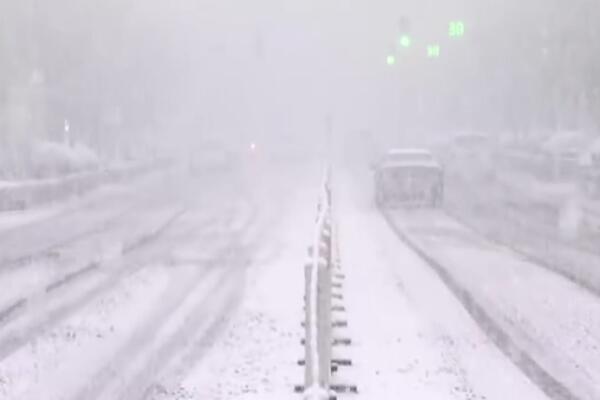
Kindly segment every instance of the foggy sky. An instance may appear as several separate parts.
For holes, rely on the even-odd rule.
[[[288,1],[178,0],[167,2],[156,0],[103,1],[59,0],[51,2],[1,0],[3,34],[2,50],[10,56],[2,86],[4,103],[24,103],[35,120],[43,121],[38,130],[51,137],[68,117],[87,138],[120,137],[123,142],[149,138],[161,142],[200,141],[205,137],[220,137],[234,141],[297,142],[312,143],[323,139],[327,129],[326,120],[332,119],[336,132],[364,130],[396,135],[408,132],[469,129],[492,130],[521,130],[555,127],[592,127],[587,110],[600,100],[599,94],[587,93],[590,83],[579,77],[594,69],[588,55],[598,45],[580,40],[597,36],[593,17],[600,9],[590,0],[580,0],[568,6],[556,0],[500,1],[455,0],[451,1]],[[409,19],[413,48],[403,53],[396,49],[401,16]],[[461,19],[467,26],[466,37],[459,42],[448,40],[448,22]],[[441,59],[433,60],[426,58],[427,44],[441,44]],[[30,89],[32,75],[41,71],[44,81],[39,90]],[[395,54],[399,62],[392,69],[384,62],[388,54]]]

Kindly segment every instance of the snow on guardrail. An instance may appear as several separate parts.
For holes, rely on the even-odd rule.
[[[320,400],[329,399],[329,391],[331,372],[331,329],[332,325],[331,316],[331,238],[331,206],[330,173],[328,168],[325,172],[318,204],[318,214],[312,248],[310,261],[305,268],[305,367],[304,398],[308,400]]]

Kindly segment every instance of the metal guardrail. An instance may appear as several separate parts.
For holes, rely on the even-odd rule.
[[[331,312],[332,244],[330,172],[328,168],[324,175],[318,206],[318,214],[309,262],[305,267],[305,363],[304,396],[305,400],[322,400],[330,398],[332,325]]]

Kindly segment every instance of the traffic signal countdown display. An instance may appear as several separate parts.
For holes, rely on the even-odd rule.
[[[438,58],[440,55],[440,46],[436,44],[432,45],[428,45],[427,50],[427,56],[430,58]]]
[[[453,38],[463,37],[465,33],[465,25],[463,21],[451,21],[449,25],[449,35],[452,39]]]

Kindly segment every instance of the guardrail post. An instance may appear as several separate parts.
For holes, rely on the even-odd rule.
[[[305,339],[304,346],[305,354],[305,368],[304,387],[307,388],[314,386],[313,377],[313,372],[311,367],[314,361],[312,351],[313,341],[311,333],[312,315],[312,304],[310,292],[311,292],[312,280],[311,278],[312,274],[312,266],[310,263],[305,266],[305,289],[304,294],[305,314],[304,318],[305,324]]]
[[[331,368],[331,345],[332,341],[331,296],[332,235],[331,224],[331,197],[329,185],[329,170],[325,174],[318,206],[317,224],[311,253],[311,261],[305,268],[305,370],[304,397],[308,400],[322,400],[329,399]]]
[[[319,304],[320,308],[320,315],[322,316],[321,337],[321,343],[322,347],[320,351],[321,355],[321,364],[320,369],[323,376],[323,381],[324,387],[329,388],[331,375],[331,354],[332,332],[331,302],[332,296],[331,297],[332,272],[331,268],[332,264],[332,235],[330,213],[325,218],[322,230],[322,235],[325,246],[325,254],[324,258],[326,262],[320,269],[321,298]],[[330,200],[328,194],[328,201]]]

